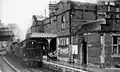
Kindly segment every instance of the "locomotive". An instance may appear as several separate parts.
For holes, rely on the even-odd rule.
[[[14,46],[15,44],[13,51],[14,49],[14,55],[19,57],[21,61],[21,65],[22,64],[25,66],[32,67],[37,65],[38,67],[38,65],[41,66],[42,66],[42,61],[43,57],[42,48],[40,44],[40,43],[35,40],[31,39],[26,39],[24,40],[19,43],[15,43]]]

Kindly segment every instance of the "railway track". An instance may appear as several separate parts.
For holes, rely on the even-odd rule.
[[[7,60],[2,56],[1,56],[5,63],[15,72],[21,72],[12,65],[7,61],[9,60]]]
[[[57,72],[52,70],[53,69],[49,69],[44,67],[39,68],[41,67],[31,68],[26,67],[28,66],[23,66],[22,64],[23,68],[18,69],[13,65],[3,56],[1,56],[5,63],[15,72]]]
[[[1,56],[5,63],[15,72],[53,72],[53,71],[48,69],[42,68],[30,68],[23,66],[24,67],[19,69],[15,68],[16,67],[12,65],[7,59],[2,56]]]
[[[37,68],[39,67],[35,68],[33,68],[23,67],[25,68],[27,72],[57,72],[52,70],[53,69],[43,68],[45,67]]]

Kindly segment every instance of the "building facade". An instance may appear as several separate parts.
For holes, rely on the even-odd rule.
[[[80,63],[80,47],[78,41],[79,43],[78,38],[79,40],[79,35],[77,35],[73,36],[74,33],[80,29],[83,25],[96,20],[99,19],[105,18],[106,13],[105,15],[106,7],[104,5],[91,3],[86,3],[71,1],[66,0],[64,1],[60,1],[59,3],[55,4],[49,4],[49,9],[53,11],[51,15],[50,13],[50,17],[45,19],[44,21],[43,19],[44,29],[46,33],[53,33],[58,35],[57,41],[58,51],[59,49],[58,58],[62,60],[68,61],[73,58],[73,54],[74,56],[75,62]]]
[[[16,42],[17,42],[18,38],[20,41],[20,30],[17,24],[8,24],[7,26],[12,33],[13,35],[13,41]]]
[[[50,11],[49,17],[44,19],[40,21],[38,21],[36,16],[33,16],[33,23],[32,27],[28,30],[27,35],[28,37],[30,33],[35,32],[39,32],[56,34],[58,35],[57,39],[53,40],[55,41],[57,40],[58,59],[68,61],[75,61],[75,63],[78,63],[88,65],[95,65],[95,67],[100,67],[101,64],[103,64],[107,67],[113,66],[117,64],[119,64],[120,56],[119,57],[120,50],[119,45],[120,37],[119,31],[120,17],[120,2],[116,0],[117,1],[112,1],[102,2],[97,4],[93,3],[87,3],[77,2],[68,0],[64,0],[57,3],[49,4],[49,13]]]
[[[7,51],[11,51],[10,50],[8,46],[11,42],[17,41],[19,38],[19,37],[16,32],[17,30],[15,29],[17,29],[13,24],[7,25],[9,26],[4,26],[3,23],[0,23],[0,49],[7,49]],[[16,37],[17,37],[17,38],[16,39]]]
[[[105,22],[106,24],[103,23],[97,24],[98,23],[94,24],[95,23],[83,25],[83,26],[79,31],[78,30],[79,34],[83,31],[83,33],[81,37],[80,36],[79,41],[82,40],[83,40],[83,41],[81,41],[80,45],[83,44],[83,47],[80,47],[81,55],[80,53],[81,60],[82,62],[100,67],[101,64],[104,64],[105,67],[111,67],[115,66],[119,64],[119,58],[120,60],[119,53],[119,36],[120,32],[119,27],[120,21],[119,17],[120,11],[119,7],[120,5],[119,6],[120,1],[108,1],[105,6],[106,6],[106,16],[105,18],[106,22]],[[83,42],[85,42],[85,44],[81,42],[85,41]]]

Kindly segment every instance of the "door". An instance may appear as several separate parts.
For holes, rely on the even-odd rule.
[[[51,39],[50,46],[50,51],[52,52],[56,51],[57,47],[56,46],[56,38],[52,38],[54,39]]]
[[[86,43],[83,39],[82,46],[82,63],[83,65],[87,65],[87,41]]]

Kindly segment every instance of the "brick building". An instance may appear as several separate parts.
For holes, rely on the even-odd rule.
[[[59,51],[58,56],[58,58],[63,60],[70,61],[68,60],[72,58],[73,54],[74,54],[75,62],[80,63],[79,60],[80,62],[80,45],[78,40],[80,36],[78,35],[73,36],[73,34],[81,28],[84,24],[88,24],[89,23],[98,20],[96,19],[100,19],[105,18],[105,13],[106,9],[105,5],[98,4],[92,3],[85,3],[72,1],[66,0],[62,1],[58,2],[60,3],[54,4],[49,4],[50,16],[50,17],[45,19],[44,21],[43,19],[44,29],[46,33],[53,33],[58,35],[57,42],[57,47]]]
[[[101,63],[104,63],[106,67],[109,67],[118,65],[120,63],[119,60],[120,59],[119,54],[120,51],[119,46],[120,29],[119,27],[120,21],[120,1],[115,0],[117,1],[115,1],[110,1],[106,2],[106,19],[105,17],[106,21],[106,24],[102,23],[98,24],[100,23],[95,23],[94,25],[94,23],[83,25],[82,28],[81,28],[77,31],[78,33],[76,34],[82,34],[80,38],[79,37],[79,41],[81,41],[80,45],[83,44],[82,42],[82,40],[86,42],[85,43],[88,43],[83,45],[85,47],[80,47],[81,55],[80,53],[81,57],[80,55],[81,59],[81,61],[85,63],[87,62],[88,64],[92,63],[94,65],[100,66]]]
[[[42,32],[56,34],[58,35],[57,40],[55,37],[51,45],[51,47],[57,43],[57,45],[54,50],[57,49],[58,49],[58,58],[62,60],[68,61],[74,57],[75,63],[85,64],[89,65],[89,64],[93,65],[100,66],[101,63],[104,63],[107,67],[115,65],[120,63],[119,62],[120,57],[119,55],[120,51],[119,46],[119,39],[120,35],[119,33],[120,25],[119,27],[120,19],[119,21],[120,15],[119,16],[120,11],[119,6],[119,2],[113,1],[115,2],[103,2],[98,4],[92,3],[85,3],[72,1],[66,0],[61,1],[57,3],[49,4],[49,17],[40,21],[37,20],[36,16],[33,16],[33,23],[32,27],[28,30],[27,34],[29,34],[33,32]]]

